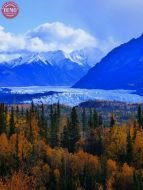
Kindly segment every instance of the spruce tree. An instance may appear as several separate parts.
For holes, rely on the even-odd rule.
[[[9,136],[13,135],[15,132],[15,128],[16,130],[15,125],[14,113],[14,109],[12,106],[11,111],[10,117],[9,128]]]
[[[47,124],[46,118],[45,115],[45,111],[43,103],[41,106],[41,110],[39,114],[38,113],[39,117],[39,121],[40,133],[41,137],[45,137],[46,138]]]
[[[53,107],[51,104],[50,113],[50,144],[52,148],[53,146],[53,148],[59,145],[59,132],[58,119],[57,112],[56,108],[53,112]]]
[[[45,132],[44,136],[47,143],[48,145],[50,141],[49,137],[50,139],[49,134],[49,129],[48,120],[46,120],[45,123]]]
[[[142,110],[140,104],[138,108],[137,119],[139,127],[140,128],[142,128],[143,127],[143,123]]]
[[[82,115],[82,129],[84,133],[86,130],[87,123],[86,118],[86,113],[85,108],[83,108]]]
[[[75,106],[74,108],[73,106],[71,113],[71,118],[69,126],[69,150],[70,152],[74,152],[76,143],[80,138],[80,132],[79,123],[78,116],[76,110]]]
[[[129,165],[132,161],[132,155],[133,157],[132,153],[133,149],[133,145],[132,138],[130,134],[130,128],[127,136],[127,152],[126,159],[128,164],[129,162]]]
[[[57,117],[60,118],[61,114],[61,112],[60,103],[58,101],[57,106]]]
[[[16,115],[18,118],[19,114],[19,106],[17,104],[16,109]]]
[[[22,105],[21,112],[21,116],[24,116],[24,109]]]
[[[52,140],[53,134],[53,128],[54,124],[52,123],[54,123],[53,116],[53,106],[51,104],[50,109],[50,145],[53,146],[53,138]]]
[[[8,110],[8,106],[6,104],[4,107],[5,120],[5,122],[7,122]]]
[[[139,175],[141,174],[139,174],[135,172],[134,171],[133,178],[133,190],[142,190],[143,188],[143,181],[141,176]]]
[[[92,109],[90,109],[89,118],[89,119],[88,123],[90,128],[93,128],[94,127],[93,114]]]
[[[31,115],[34,115],[35,113],[35,106],[33,101],[32,100],[30,111]]]
[[[113,114],[112,114],[110,118],[110,126],[111,128],[114,127],[115,123],[115,118]]]
[[[20,114],[19,113],[19,106],[17,104],[15,112],[16,118],[16,122],[18,122]]]
[[[68,146],[69,141],[69,137],[68,134],[69,136],[68,129],[68,125],[70,124],[68,124],[64,126],[63,132],[61,138],[61,145],[63,148],[67,148]]]
[[[44,138],[48,144],[49,140],[49,133],[48,124],[48,120],[45,113],[45,108],[43,104],[42,103],[40,111],[37,111],[38,119],[38,123],[39,125],[41,138]]]
[[[102,126],[103,124],[103,120],[101,115],[99,115],[99,119],[98,123],[99,121],[99,126]]]
[[[93,116],[93,124],[94,128],[97,128],[99,125],[99,120],[97,111],[94,109]]]
[[[0,134],[5,133],[6,133],[6,123],[5,110],[5,105],[4,104],[0,104]]]

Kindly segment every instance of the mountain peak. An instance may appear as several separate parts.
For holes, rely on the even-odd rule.
[[[54,51],[52,52],[28,53],[26,56],[22,56],[16,59],[10,61],[6,63],[0,64],[1,78],[1,85],[6,86],[31,86],[50,85],[50,86],[54,85],[58,86],[59,85],[63,85],[70,86],[72,85],[82,77],[86,74],[90,67],[87,65],[81,65],[76,62],[74,62],[69,58],[67,54],[61,51]]]
[[[41,53],[38,53],[34,54],[30,57],[29,58],[28,63],[39,62],[43,62],[41,63],[47,64],[47,62],[45,58],[41,55],[39,54]]]
[[[73,87],[81,88],[100,89],[132,89],[134,90],[143,89],[143,40],[143,36],[142,34],[139,38],[133,39],[126,43],[119,46],[114,49],[109,53],[96,65],[91,69],[89,71],[86,76],[85,76],[76,83]]]

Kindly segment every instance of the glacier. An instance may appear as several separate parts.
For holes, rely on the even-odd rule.
[[[136,91],[130,90],[125,90],[121,89],[117,90],[111,90],[91,89],[76,89],[68,87],[62,86],[34,86],[30,87],[9,87],[9,88],[11,91],[11,93],[26,94],[32,94],[39,93],[43,93],[43,95],[42,97],[37,99],[33,99],[33,102],[36,104],[51,104],[59,102],[62,104],[69,106],[76,106],[83,102],[91,100],[98,100],[113,101],[117,101],[129,103],[142,103],[143,101],[143,96],[136,94]],[[52,95],[46,96],[44,96],[45,91],[46,92],[48,92],[52,91],[57,92]],[[32,103],[28,100],[26,101],[20,103]]]

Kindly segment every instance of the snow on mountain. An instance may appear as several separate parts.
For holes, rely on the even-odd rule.
[[[22,53],[21,51],[21,56],[16,59],[11,60],[7,62],[0,63],[0,85],[3,86],[16,86],[47,85],[72,85],[75,83],[86,74],[91,67],[91,66],[96,64],[99,59],[103,56],[102,52],[94,48],[83,48],[85,49],[78,50],[71,53],[66,53],[60,50],[56,51],[52,51],[36,53],[30,52]]]
[[[89,48],[86,48],[79,50],[74,51],[69,54],[69,58],[73,61],[74,61],[82,65],[85,64],[87,64],[91,66],[91,67],[93,66],[101,60],[105,55],[103,52],[96,48],[92,48],[88,47]]]
[[[3,66],[4,64],[10,67],[14,67],[12,68],[19,66],[23,64],[30,64],[34,62],[36,63],[37,62],[41,63],[39,62],[41,62],[45,64],[47,64],[47,60],[39,53],[32,53],[34,54],[25,55],[27,56],[22,56],[18,58],[14,59],[4,63],[3,62]]]
[[[76,62],[71,60],[67,54],[61,51],[53,51],[55,52],[33,53],[29,53],[16,59],[0,64],[0,85],[3,86],[17,86],[46,85],[72,85],[85,75],[91,67],[87,64],[80,64]]]
[[[92,48],[88,47],[90,48],[86,48],[79,50],[74,51],[70,53],[66,53],[60,50],[54,51],[50,51],[37,53],[27,52],[21,52],[22,55],[17,58],[13,59],[9,61],[0,63],[0,65],[5,65],[13,67],[18,66],[23,64],[27,64],[40,61],[46,64],[47,64],[47,62],[52,65],[56,65],[61,66],[63,60],[67,59],[73,62],[79,64],[77,65],[83,66],[87,65],[91,67],[95,65],[98,61],[99,62],[104,55],[105,54],[96,48]]]
[[[47,64],[47,60],[41,55],[40,54],[36,54],[31,57],[30,58],[27,62],[27,63],[40,62],[41,61],[43,63]]]
[[[49,63],[53,65],[55,64],[58,65],[62,60],[70,58],[68,57],[70,56],[66,53],[60,50],[56,51],[50,51],[45,53],[41,53],[44,58],[45,56],[46,61],[47,59]]]

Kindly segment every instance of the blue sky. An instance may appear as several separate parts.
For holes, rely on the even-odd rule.
[[[97,48],[108,51],[118,44],[123,43],[129,40],[134,37],[137,37],[143,33],[143,0],[43,0],[39,1],[29,0],[16,0],[20,7],[20,13],[18,17],[14,19],[9,20],[0,15],[0,25],[4,27],[3,32],[9,32],[15,34],[23,34],[30,30],[30,31],[42,24],[47,23],[54,23],[56,22],[63,23],[65,26],[73,28],[76,30],[80,28],[82,30],[93,37],[95,37],[95,41],[97,41]],[[6,1],[0,1],[0,7]],[[87,37],[85,41],[87,41]],[[103,46],[104,48],[100,47]]]
[[[137,36],[143,32],[143,0],[119,0],[121,1],[115,0],[43,0],[39,1],[31,0],[16,0],[20,7],[20,14],[17,18],[12,20],[8,20],[0,16],[0,23],[5,27],[7,31],[16,32],[24,32],[28,29],[38,26],[40,24],[47,22],[52,22],[59,21],[71,25],[75,27],[80,27],[86,30],[100,38],[104,39],[104,37],[108,37],[110,35],[118,39],[125,40],[132,37]],[[1,1],[0,4],[1,5],[6,1]]]

